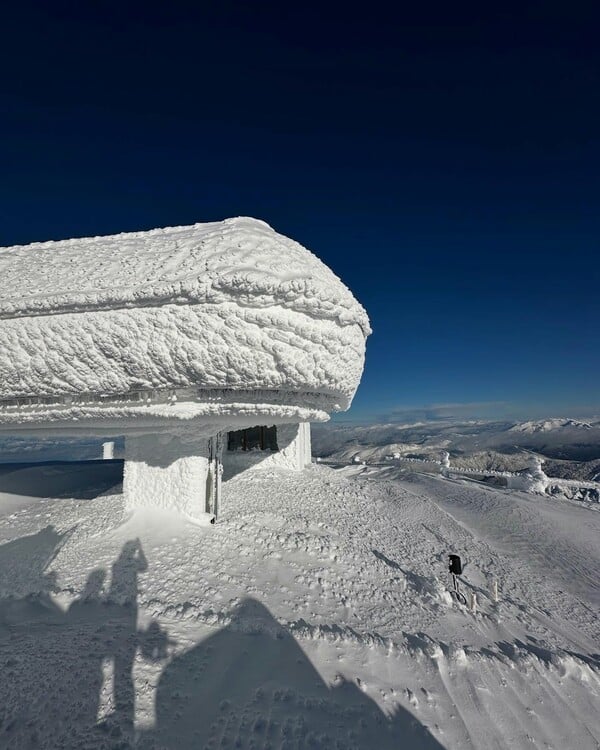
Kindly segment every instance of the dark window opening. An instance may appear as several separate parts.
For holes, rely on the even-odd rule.
[[[265,450],[274,451],[278,451],[276,426],[258,426],[242,430],[229,432],[228,435],[228,451],[234,451]]]

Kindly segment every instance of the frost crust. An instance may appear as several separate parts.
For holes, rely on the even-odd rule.
[[[161,391],[191,388],[243,390],[253,389],[274,393],[310,393],[327,398],[330,410],[347,409],[361,377],[364,362],[365,340],[370,330],[366,312],[332,271],[306,249],[257,220],[241,218],[216,223],[105,237],[46,243],[0,250],[0,391],[0,402],[29,397],[64,397],[97,394],[107,397],[147,390]]]

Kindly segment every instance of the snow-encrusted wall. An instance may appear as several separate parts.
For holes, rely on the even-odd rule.
[[[260,450],[238,451],[224,451],[223,456],[224,475],[225,479],[252,467],[268,468],[276,466],[296,471],[300,471],[311,463],[311,446],[310,423],[300,423],[298,424],[277,424],[277,440],[279,451],[273,452]]]
[[[179,437],[166,434],[126,437],[123,489],[126,510],[130,511],[145,508],[176,510],[198,520],[205,519],[209,463],[208,441],[204,439],[193,439],[183,440]]]
[[[199,521],[207,521],[207,505],[212,503],[211,493],[215,491],[214,474],[219,471],[219,463],[211,453],[209,439],[191,436],[184,438],[165,433],[136,436],[128,436],[125,441],[125,455],[123,489],[126,511],[136,511],[142,509],[173,509]],[[310,427],[308,423],[277,425],[278,451],[224,451],[222,458],[226,478],[252,467],[281,467],[296,471],[300,471],[311,462]]]

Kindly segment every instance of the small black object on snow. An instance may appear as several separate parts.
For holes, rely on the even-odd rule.
[[[449,557],[449,570],[452,574],[456,575],[460,575],[462,572],[462,566],[461,559],[458,555],[450,554]]]
[[[461,574],[463,570],[461,559],[458,555],[450,554],[449,557],[449,571],[452,577],[453,588],[451,592],[459,602],[465,605],[467,604],[466,597],[460,590],[459,584],[457,576]]]

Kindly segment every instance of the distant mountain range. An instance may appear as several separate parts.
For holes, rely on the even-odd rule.
[[[530,421],[519,423],[510,428],[511,431],[520,432],[530,434],[542,432],[551,432],[559,430],[571,429],[582,430],[589,430],[594,429],[594,425],[590,423],[567,418],[552,418],[544,420]],[[596,423],[597,428],[600,423]]]
[[[334,423],[313,426],[313,454],[334,460],[349,461],[356,457],[373,463],[397,456],[439,461],[447,451],[453,465],[486,470],[500,470],[513,471],[526,467],[529,453],[533,452],[544,458],[549,472],[554,477],[592,479],[600,478],[600,418],[594,418],[585,422],[570,418],[549,418],[541,420],[518,422],[452,421],[419,422],[412,424],[362,424]]]

